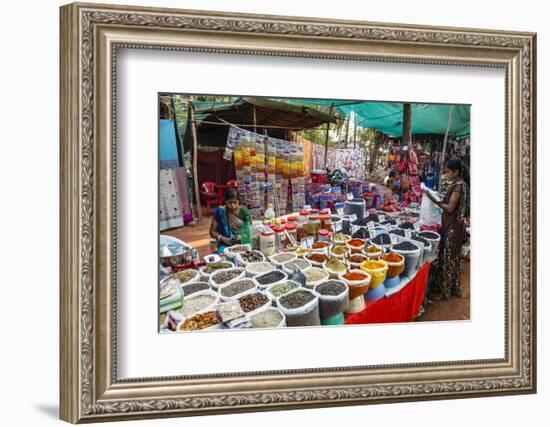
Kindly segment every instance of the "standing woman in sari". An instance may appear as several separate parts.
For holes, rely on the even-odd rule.
[[[446,177],[451,182],[441,202],[436,200],[429,191],[425,190],[426,195],[438,206],[443,210],[442,216],[441,245],[436,268],[436,279],[428,297],[432,300],[448,299],[451,295],[461,297],[461,273],[462,269],[461,252],[468,212],[469,196],[468,174],[465,166],[459,158],[452,158],[446,161],[445,170]]]
[[[229,188],[224,191],[223,200],[224,198],[224,205],[217,208],[214,212],[210,228],[210,236],[217,241],[217,253],[222,253],[225,247],[241,243],[249,243],[250,214],[247,208],[240,205],[239,195],[237,190],[233,188]]]

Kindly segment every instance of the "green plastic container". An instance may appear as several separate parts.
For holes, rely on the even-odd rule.
[[[345,321],[343,312],[336,315],[328,318],[321,318],[321,325],[343,325]]]

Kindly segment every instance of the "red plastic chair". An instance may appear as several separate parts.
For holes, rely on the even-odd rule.
[[[208,210],[211,211],[211,205],[217,206],[220,204],[218,195],[215,187],[215,183],[207,181],[202,184],[200,192],[206,204]]]
[[[238,188],[238,184],[236,180],[231,180],[227,182],[227,186],[230,187]]]

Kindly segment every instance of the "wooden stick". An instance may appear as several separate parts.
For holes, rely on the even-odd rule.
[[[197,157],[198,155],[198,144],[196,130],[196,125],[194,119],[194,109],[192,101],[188,101],[189,113],[191,121],[191,125],[193,144],[193,173],[195,196],[196,200],[196,204],[199,222],[201,220],[202,216],[200,200],[200,195],[198,179]]]
[[[325,138],[324,149],[325,147],[324,158],[324,166],[325,170],[327,168],[328,152],[328,144],[330,125],[330,120],[327,124]],[[330,105],[329,115],[332,116],[333,109],[333,105]]]

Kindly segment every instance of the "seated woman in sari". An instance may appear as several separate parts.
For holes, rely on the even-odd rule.
[[[217,241],[217,253],[222,253],[227,246],[231,246],[240,243],[248,243],[247,239],[243,239],[242,233],[249,235],[247,229],[250,225],[250,214],[247,208],[240,205],[239,195],[237,190],[233,188],[227,188],[224,193],[224,205],[217,208],[214,212],[210,228],[210,236]]]

